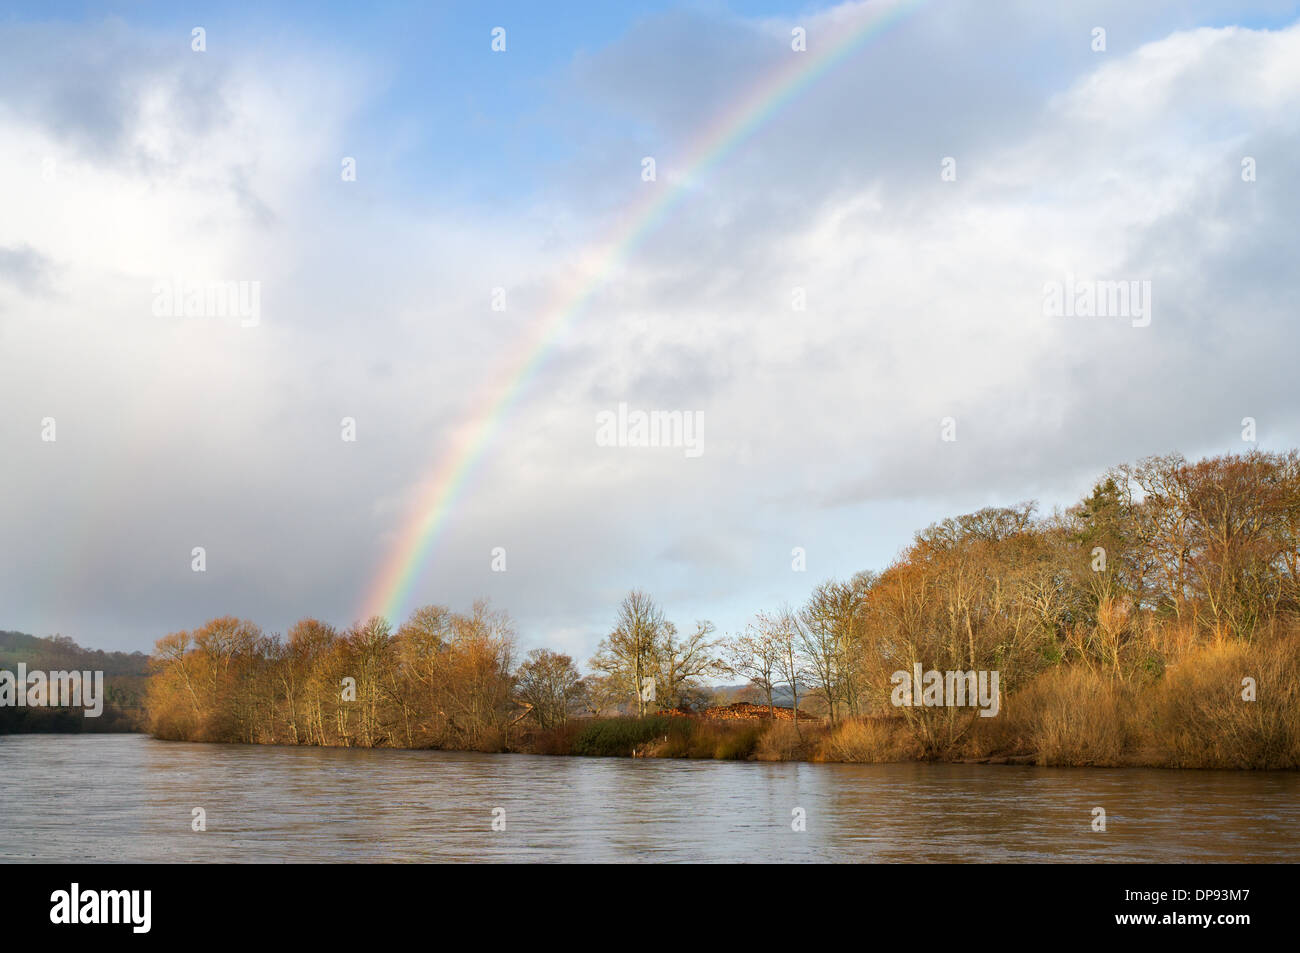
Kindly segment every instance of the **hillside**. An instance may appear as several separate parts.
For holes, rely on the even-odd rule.
[[[0,631],[0,669],[14,672],[19,663],[24,663],[29,670],[50,671],[103,671],[105,679],[105,702],[102,716],[88,719],[81,710],[62,708],[25,708],[0,706],[0,734],[48,732],[113,732],[142,730],[144,722],[143,702],[148,674],[148,657],[142,653],[107,652],[83,648],[70,638],[60,635],[44,638],[13,631]]]

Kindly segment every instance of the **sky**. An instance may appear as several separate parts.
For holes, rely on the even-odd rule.
[[[345,626],[371,614],[486,600],[514,616],[522,649],[547,646],[587,660],[629,588],[646,589],[683,630],[702,618],[734,633],[758,611],[801,602],[818,582],[888,565],[924,526],[953,514],[1034,499],[1043,513],[1075,503],[1106,468],[1156,453],[1206,454],[1295,447],[1300,137],[1300,11],[1295,3],[904,0],[891,23],[820,73],[812,64],[896,1],[633,3],[317,4],[5,3],[0,25],[0,629],[67,635],[95,648],[147,651],[158,637],[231,613],[279,633],[307,615]],[[627,411],[678,412],[699,423],[698,447],[607,445],[598,421]],[[183,288],[242,282],[254,317],[159,305],[177,280]],[[817,72],[771,108],[760,106],[714,162],[698,163],[699,147],[781,76]],[[1050,308],[1050,290],[1103,287],[1133,292],[1124,310]]]

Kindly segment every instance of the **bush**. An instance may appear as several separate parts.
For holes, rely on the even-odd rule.
[[[649,756],[661,758],[684,758],[730,760],[747,760],[752,758],[763,732],[762,724],[748,721],[720,722],[681,717],[673,717],[665,737],[646,751]]]
[[[817,749],[817,744],[825,735],[825,731],[819,724],[801,721],[797,727],[792,721],[778,721],[771,723],[759,739],[753,756],[759,761],[781,761],[810,760]]]
[[[1134,700],[1131,690],[1116,679],[1081,665],[1071,665],[1048,670],[1006,702],[1004,740],[1016,749],[1033,751],[1040,765],[1072,766],[1121,764],[1126,750],[1133,740]]]
[[[764,733],[761,724],[746,722],[728,724],[720,733],[713,746],[711,757],[721,760],[748,760],[752,758]]]
[[[1199,649],[1186,655],[1166,676],[1151,697],[1149,708],[1152,739],[1173,767],[1280,769],[1300,767],[1300,638],[1293,634],[1268,645],[1233,643]],[[1256,681],[1256,701],[1244,701],[1242,679],[1250,676]]]
[[[911,760],[919,756],[918,747],[901,719],[863,718],[842,721],[825,739],[820,748],[823,760],[841,762],[872,763]]]
[[[519,744],[519,750],[542,755],[565,756],[574,754],[574,742],[584,726],[584,721],[570,720],[559,725],[546,729],[535,729],[527,733]]]
[[[686,720],[667,716],[648,716],[641,718],[609,718],[592,720],[584,725],[573,741],[573,753],[586,756],[621,757],[632,757],[636,750],[650,742],[668,735],[675,722]]]

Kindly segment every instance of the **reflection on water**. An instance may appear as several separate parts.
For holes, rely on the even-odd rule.
[[[862,766],[568,758],[413,751],[298,748],[163,743],[141,736],[28,736],[0,737],[0,860],[11,861],[742,861],[1291,861],[1300,839],[1300,775],[1289,771],[1264,773],[908,764]],[[192,808],[206,809],[207,832],[190,831]],[[1092,832],[1092,809],[1106,809],[1107,832]],[[806,832],[791,831],[792,810],[806,810]],[[493,808],[505,809],[506,831],[492,831]]]

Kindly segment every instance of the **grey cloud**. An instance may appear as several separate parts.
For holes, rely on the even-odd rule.
[[[0,30],[0,103],[6,111],[39,125],[60,140],[71,145],[86,158],[100,162],[123,163],[146,170],[161,160],[136,139],[145,96],[165,96],[169,124],[179,140],[190,139],[200,148],[204,133],[232,115],[221,93],[224,70],[190,51],[187,34],[147,37],[111,19],[89,27],[66,24],[11,24]]]
[[[6,283],[28,295],[48,293],[52,287],[51,283],[55,268],[52,260],[26,244],[13,247],[0,247],[0,282]]]
[[[1085,74],[1183,26],[1228,13],[1227,5],[1094,4],[1021,28],[1026,3],[959,3],[921,12],[801,96],[707,175],[615,269],[499,422],[488,452],[468,476],[410,600],[463,606],[483,594],[518,617],[526,648],[556,632],[585,660],[623,590],[641,585],[663,597],[674,620],[707,617],[730,629],[771,598],[798,598],[812,580],[789,572],[790,547],[807,546],[815,577],[882,564],[908,536],[885,517],[1022,499],[1068,500],[1105,466],[1154,452],[1229,446],[1241,415],[1257,415],[1263,436],[1298,432],[1289,365],[1296,351],[1291,229],[1296,217],[1295,121],[1227,106],[1232,136],[1187,122],[1208,85],[1160,110],[1145,136],[1116,136],[1124,116],[1078,124],[1064,97]],[[274,155],[227,156],[219,184],[238,213],[226,224],[233,267],[265,280],[263,325],[236,338],[208,324],[160,324],[121,298],[104,262],[71,269],[86,296],[44,312],[66,330],[41,337],[7,334],[0,369],[21,383],[0,426],[8,461],[0,512],[6,536],[29,542],[0,555],[0,600],[29,614],[3,625],[56,628],[135,649],[217,613],[236,612],[279,630],[307,612],[346,624],[472,413],[514,381],[501,370],[528,345],[581,234],[600,234],[605,215],[636,198],[635,160],[662,145],[668,173],[687,140],[774,63],[781,31],[720,14],[683,13],[645,22],[617,43],[584,57],[553,108],[564,111],[578,95],[611,123],[585,128],[590,156],[556,178],[545,208],[430,223],[389,195],[272,191]],[[90,37],[4,32],[0,94],[7,110],[81,150],[87,161],[147,178],[165,159],[187,173],[192,154],[143,155],[134,144],[143,92],[160,88],[195,110],[165,111],[162,125],[220,144],[230,116],[222,77],[193,74],[194,58],[110,25]],[[1044,321],[1040,285],[1069,265],[1154,280],[1157,310],[1151,328]],[[592,440],[592,410],[620,401],[706,412],[704,457],[607,452]],[[63,254],[44,245],[0,253],[0,281],[40,283]],[[1160,188],[1208,156],[1221,164],[1191,183],[1162,204]],[[1260,158],[1261,181],[1245,187],[1229,159],[1238,145]],[[1111,49],[1103,62],[1086,49],[1094,21],[1109,27]],[[59,444],[41,445],[32,422],[58,416]],[[957,156],[960,184],[944,192],[937,160]],[[489,312],[487,289],[510,285],[510,311]],[[958,417],[958,443],[938,441],[938,416]],[[189,572],[191,546],[209,548],[208,574]],[[339,441],[340,417],[358,419],[358,444]],[[808,286],[808,311],[790,310],[790,286]],[[510,571],[490,572],[492,547],[507,548]]]

